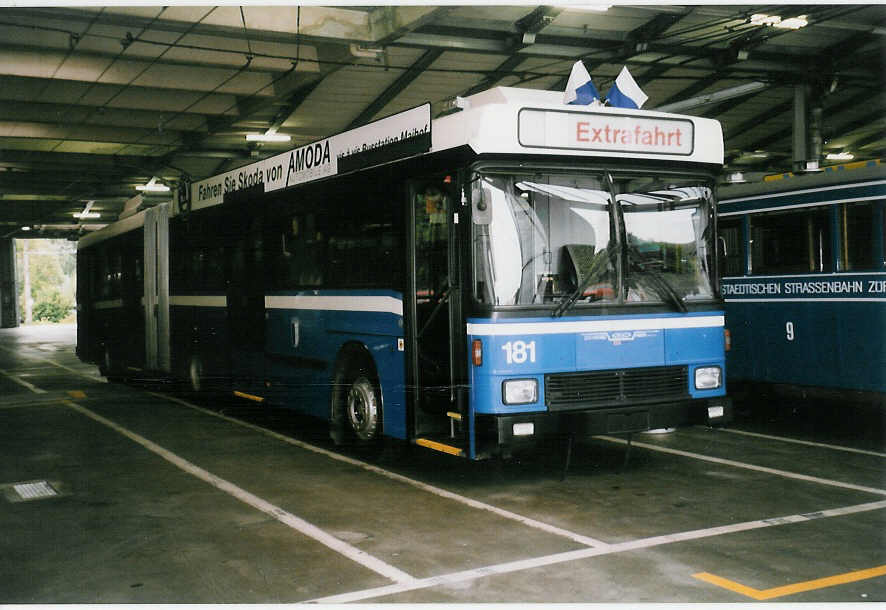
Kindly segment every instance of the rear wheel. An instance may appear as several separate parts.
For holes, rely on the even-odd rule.
[[[188,365],[188,387],[191,392],[196,394],[201,392],[205,389],[205,385],[203,377],[203,365],[201,357],[195,354],[190,357]]]
[[[99,370],[100,374],[104,376],[109,382],[114,383],[124,382],[125,378],[122,374],[119,363],[114,353],[109,345],[105,345]]]

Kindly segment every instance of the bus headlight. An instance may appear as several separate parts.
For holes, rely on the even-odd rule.
[[[538,398],[538,381],[535,379],[518,379],[504,381],[502,391],[504,404],[525,404],[537,402]]]
[[[695,390],[709,390],[719,388],[721,385],[722,372],[720,366],[715,366],[711,367],[700,367],[695,370]]]

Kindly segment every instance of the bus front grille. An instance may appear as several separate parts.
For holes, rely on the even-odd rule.
[[[592,371],[573,373],[550,374],[545,376],[545,401],[549,409],[554,410],[582,409],[615,406],[630,404],[689,399],[688,366],[672,366]]]

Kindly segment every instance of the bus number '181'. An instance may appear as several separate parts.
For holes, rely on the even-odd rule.
[[[535,341],[527,342],[520,340],[511,342],[510,340],[501,347],[506,353],[507,364],[521,364],[526,362],[528,357],[529,362],[536,363],[536,345]]]

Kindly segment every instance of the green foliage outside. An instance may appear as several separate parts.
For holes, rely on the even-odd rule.
[[[16,241],[16,268],[20,313],[23,323],[45,323],[74,322],[76,318],[74,311],[76,290],[76,242],[54,239],[28,239]],[[26,300],[25,289],[26,284],[30,286],[31,312],[31,320],[28,319],[28,304]],[[27,279],[25,273],[27,269],[28,275]]]

